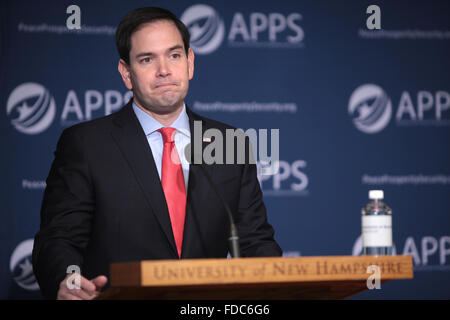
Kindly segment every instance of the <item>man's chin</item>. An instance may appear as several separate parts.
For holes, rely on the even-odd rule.
[[[173,102],[168,101],[155,103],[152,102],[143,104],[143,107],[151,112],[163,115],[173,113],[177,111],[181,108],[183,107],[183,100],[179,101]]]

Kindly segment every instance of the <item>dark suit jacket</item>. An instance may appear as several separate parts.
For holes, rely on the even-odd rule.
[[[76,125],[64,130],[58,142],[53,163],[48,177],[41,210],[41,227],[35,238],[33,253],[33,269],[44,297],[55,299],[60,282],[65,278],[68,265],[80,265],[82,275],[90,279],[99,275],[109,276],[110,263],[156,259],[177,259],[178,257],[165,198],[153,157],[145,135],[135,115],[130,101],[123,109],[109,116]],[[266,211],[256,174],[256,165],[246,164],[223,165],[215,164],[205,166],[231,209],[238,229],[242,256],[281,256],[281,249],[273,238],[274,230],[267,222]],[[181,258],[213,258],[226,257],[228,252],[229,221],[225,210],[199,167],[191,164],[188,183],[186,216]],[[202,121],[203,131],[213,127],[224,133],[229,126],[200,116],[187,109],[191,130],[191,140],[194,141],[193,120]]]

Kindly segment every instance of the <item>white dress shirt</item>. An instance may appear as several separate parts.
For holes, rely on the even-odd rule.
[[[158,171],[159,177],[161,180],[161,172],[163,148],[163,141],[162,134],[157,130],[165,126],[160,123],[151,116],[145,112],[133,102],[133,109],[143,129],[152,152],[155,163]],[[183,109],[176,120],[169,126],[176,129],[174,140],[175,144],[182,166],[186,189],[187,191],[189,172],[189,164],[184,155],[185,147],[191,142],[189,120],[186,110],[185,103]]]

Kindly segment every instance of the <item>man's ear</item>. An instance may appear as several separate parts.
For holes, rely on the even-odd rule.
[[[119,60],[118,69],[119,73],[120,73],[124,83],[127,88],[127,89],[131,90],[133,89],[131,80],[130,69],[129,65],[122,59]]]
[[[192,48],[189,48],[188,51],[188,58],[187,56],[188,62],[188,71],[189,79],[190,81],[193,77],[194,73],[194,62],[195,56],[193,51]]]

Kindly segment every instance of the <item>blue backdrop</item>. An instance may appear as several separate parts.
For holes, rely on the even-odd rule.
[[[115,28],[124,14],[137,7],[151,5],[165,7],[182,17],[192,33],[192,46],[196,54],[195,74],[186,102],[198,113],[244,129],[280,129],[280,172],[273,176],[260,177],[270,220],[276,231],[276,238],[287,256],[334,255],[359,255],[361,250],[361,209],[368,200],[368,189],[384,189],[386,202],[393,208],[393,237],[396,253],[413,255],[415,279],[395,281],[356,296],[362,299],[450,298],[450,18],[450,3],[445,1],[212,1],[2,1],[0,49],[1,146],[0,299],[40,299],[40,294],[31,269],[32,240],[39,227],[41,201],[57,140],[63,129],[75,123],[103,116],[119,109],[130,97],[117,71],[118,56],[114,39]],[[66,10],[73,3],[80,8],[81,30],[68,30],[66,21],[73,22]],[[381,30],[368,29],[367,20],[374,19],[366,11],[371,4],[379,5]]]

